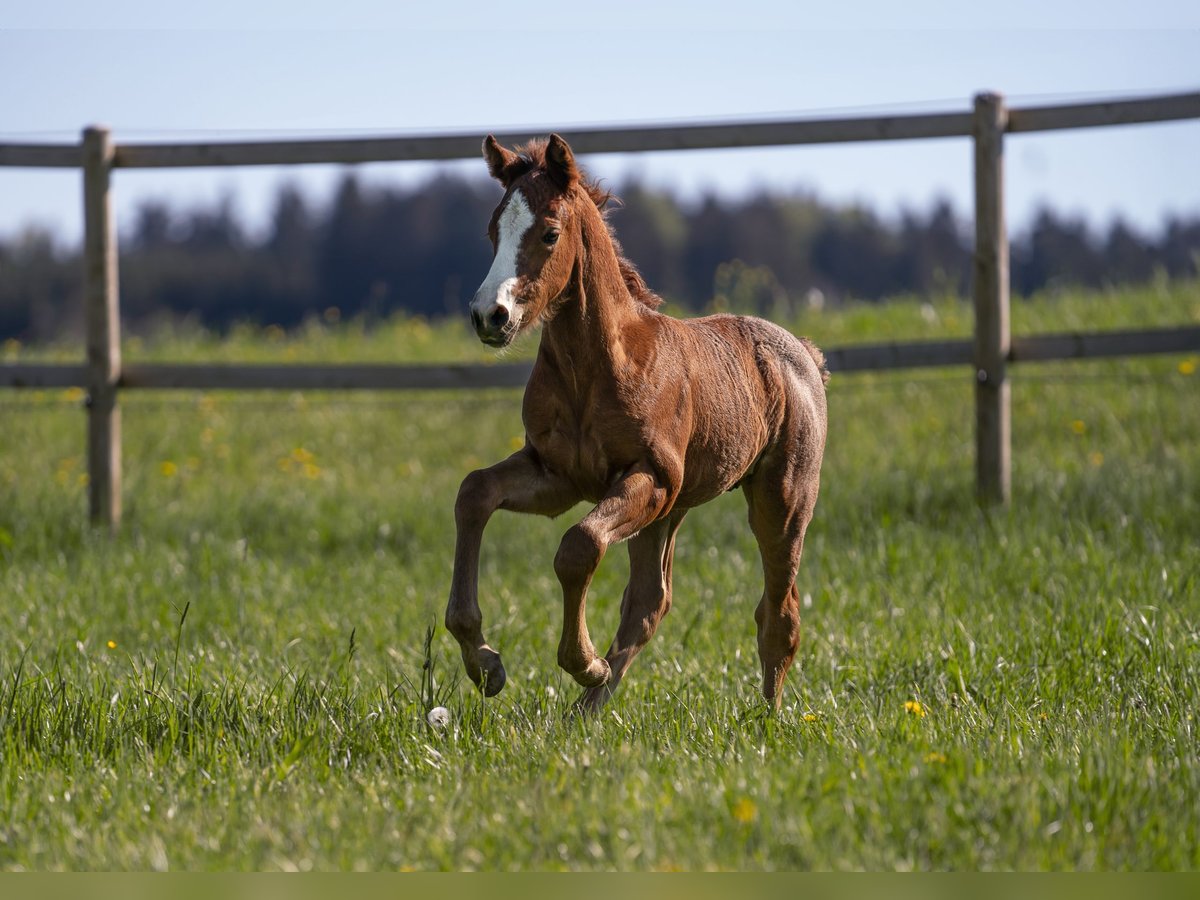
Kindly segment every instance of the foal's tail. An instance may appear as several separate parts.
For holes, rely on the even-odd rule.
[[[824,354],[816,345],[806,338],[800,338],[799,340],[813,359],[819,371],[824,384],[828,384],[830,378],[830,374]]]

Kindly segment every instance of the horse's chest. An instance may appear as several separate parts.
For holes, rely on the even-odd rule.
[[[529,417],[526,423],[528,438],[545,466],[575,483],[587,499],[597,500],[607,492],[614,478],[642,455],[637,448],[637,440],[628,422],[619,422],[587,409],[577,411],[563,409]]]

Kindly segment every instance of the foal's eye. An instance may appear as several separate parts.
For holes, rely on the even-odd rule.
[[[551,247],[555,245],[559,238],[560,232],[556,229],[550,229],[542,236],[542,242],[547,246]]]

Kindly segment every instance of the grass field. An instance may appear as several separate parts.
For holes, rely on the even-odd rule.
[[[781,713],[769,717],[760,705],[752,612],[761,590],[758,557],[738,494],[691,513],[678,541],[674,611],[598,720],[564,718],[577,689],[554,665],[561,611],[552,562],[559,535],[583,508],[553,522],[498,514],[485,539],[480,591],[489,638],[504,654],[510,681],[502,696],[484,703],[460,675],[456,647],[440,626],[453,550],[453,497],[463,475],[506,454],[521,441],[518,393],[290,394],[124,394],[126,525],[114,540],[85,526],[84,423],[78,391],[0,395],[0,869],[796,869],[1196,869],[1200,861],[1200,360],[1195,356],[1014,368],[1014,504],[985,513],[973,503],[970,375],[959,371],[836,376],[829,387],[831,427],[822,491],[799,580],[806,629]],[[369,331],[351,322],[284,335],[243,330],[224,340],[179,331],[127,346],[128,359],[482,359],[463,327],[399,321]],[[1200,285],[1184,283],[1113,295],[1050,298],[1014,306],[1015,331],[1200,322]],[[948,301],[805,314],[797,326],[823,343],[967,334],[970,309]],[[615,629],[625,553],[613,550],[593,585],[588,621],[602,648]],[[65,349],[6,346],[9,358],[62,357]],[[449,728],[429,728],[424,715],[437,702],[453,711]]]

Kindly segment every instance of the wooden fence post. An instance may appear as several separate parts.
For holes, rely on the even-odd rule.
[[[116,393],[121,371],[117,262],[117,244],[109,188],[113,157],[113,149],[109,129],[93,125],[83,131],[85,317],[87,334],[89,511],[92,522],[116,530],[121,516],[121,422]]]
[[[976,480],[978,497],[982,502],[1007,504],[1011,496],[1011,418],[1010,389],[1006,369],[1010,348],[1009,311],[1009,253],[1003,201],[1003,137],[1007,124],[1007,111],[1001,94],[981,93],[974,100],[975,223],[974,282],[973,289],[975,314],[973,359],[976,376],[975,396],[976,414]]]

